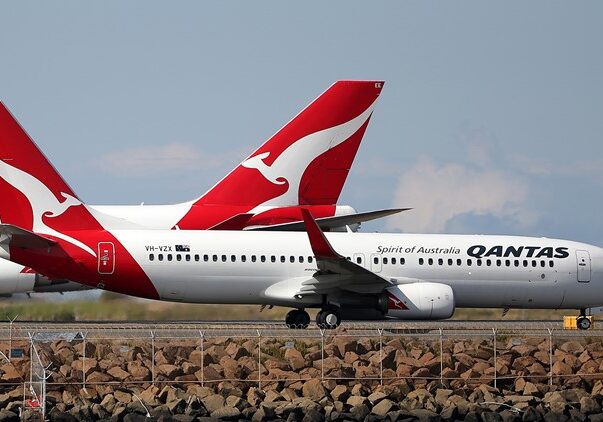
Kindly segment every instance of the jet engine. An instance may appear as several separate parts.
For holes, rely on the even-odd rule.
[[[388,298],[387,311],[386,316],[399,319],[444,319],[449,318],[453,315],[455,308],[453,291],[451,287],[445,284],[426,282],[417,282],[417,283],[398,285],[387,289],[386,292]]]

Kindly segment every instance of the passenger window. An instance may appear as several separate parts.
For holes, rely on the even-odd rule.
[[[388,264],[388,259],[389,258],[385,257],[383,259],[383,264]]]
[[[532,267],[536,267],[537,265],[537,261],[536,260],[532,260]]]
[[[168,254],[167,256],[167,260],[170,261],[172,261],[172,254]]]
[[[206,254],[203,255],[203,259],[206,263],[209,259],[209,256]],[[196,258],[198,257],[197,255]]]
[[[314,257],[310,256],[308,258],[308,263],[312,263],[313,262],[313,258]]]
[[[261,262],[266,262],[266,258],[263,254],[260,258]]]
[[[304,257],[302,256],[300,256],[298,257],[299,263],[303,263],[304,261]]]
[[[351,261],[351,259],[348,255],[348,257],[346,257],[346,260]]]
[[[256,261],[256,256],[254,255],[251,256],[251,260],[254,264]]]
[[[222,255],[221,258],[222,262],[226,262],[227,261],[227,257],[226,255]]]
[[[510,260],[507,259],[505,262],[506,267],[510,267],[511,263]]]
[[[486,260],[486,265],[489,266],[491,266],[491,260],[489,259]]]
[[[290,263],[294,263],[295,261],[295,257],[294,256],[290,256]]]
[[[214,262],[217,262],[218,261],[218,257],[217,255],[213,255],[212,258]]]
[[[247,256],[243,255],[241,257],[241,262],[246,262],[246,257]]]
[[[453,259],[449,258],[448,261],[448,265],[451,266],[453,265]]]
[[[424,263],[424,259],[423,258],[419,258],[419,265],[423,265]]]
[[[519,260],[514,260],[514,265],[515,267],[519,267],[520,266],[519,264]]]
[[[231,255],[231,262],[236,262],[236,257],[235,255]]]
[[[443,265],[443,260],[444,259],[440,258],[438,260],[438,265]]]
[[[176,260],[179,261],[181,261],[181,255],[179,254],[176,255]]]
[[[471,259],[467,259],[467,266],[471,266],[472,264],[472,260]]]
[[[394,265],[396,264],[396,259],[397,258],[393,257],[391,259],[391,264]]]
[[[405,264],[405,258],[401,257],[403,258],[400,258],[400,264],[403,265]]]
[[[154,260],[154,254],[150,254],[149,256],[149,260],[152,261]]]
[[[379,260],[378,257],[374,257],[374,264],[378,264]]]
[[[274,263],[276,262],[276,256],[272,255],[271,258],[271,262]]]
[[[500,267],[502,262],[500,261],[502,260],[498,259],[496,261],[496,266]]]
[[[286,259],[286,258],[285,256],[281,256],[280,259],[281,263],[285,263]]]
[[[432,258],[429,258],[428,260],[428,264],[431,265],[433,265],[433,261],[434,262]]]
[[[362,262],[362,261],[361,257],[357,256],[359,257],[356,257],[356,262],[357,264],[361,264]]]
[[[544,268],[546,264],[544,260],[542,260],[541,263],[541,267],[543,267]]]
[[[482,260],[481,259],[477,259],[477,266],[481,266],[482,264]]]
[[[188,255],[185,255],[185,259],[186,261],[190,261],[191,259],[191,258],[190,254],[186,254]]]
[[[461,259],[457,259],[457,266],[461,266],[462,264],[462,260]]]
[[[549,261],[549,267],[553,268],[554,266],[554,261]]]
[[[528,262],[527,260],[523,260],[523,267],[528,267]]]
[[[158,254],[158,259],[159,261],[163,261],[163,254]]]

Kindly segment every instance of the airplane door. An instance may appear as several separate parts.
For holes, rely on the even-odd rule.
[[[590,256],[588,251],[578,250],[576,251],[577,265],[577,278],[578,282],[590,282],[591,276],[591,261]]]
[[[370,259],[371,259],[370,265],[373,272],[376,273],[380,272],[382,268],[382,259],[381,254],[372,254]]]
[[[98,270],[99,274],[113,274],[115,267],[115,250],[113,242],[98,242]]]

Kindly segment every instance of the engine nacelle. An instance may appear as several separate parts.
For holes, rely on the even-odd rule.
[[[453,292],[451,287],[445,284],[428,282],[418,282],[416,283],[400,285],[386,289],[388,298],[387,316],[399,319],[422,319],[429,320],[450,318],[453,314],[455,310],[454,297]]]
[[[8,295],[16,293],[25,293],[32,292],[36,278],[36,273],[26,270],[23,266],[0,258],[0,294],[4,295]]]

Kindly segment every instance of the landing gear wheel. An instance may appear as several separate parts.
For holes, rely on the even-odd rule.
[[[285,322],[288,328],[295,329],[303,329],[307,328],[310,322],[310,317],[306,311],[302,309],[294,309],[289,312],[286,316]]]
[[[591,322],[589,318],[585,316],[579,316],[576,321],[577,328],[581,330],[588,330],[591,326]]]
[[[319,328],[326,329],[335,329],[340,325],[341,321],[341,317],[338,308],[334,307],[330,307],[322,310],[317,314],[316,319],[316,323]]]

